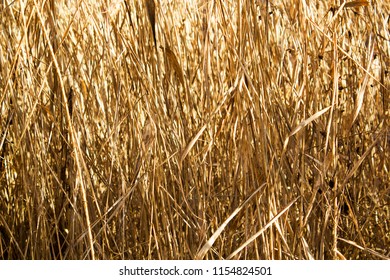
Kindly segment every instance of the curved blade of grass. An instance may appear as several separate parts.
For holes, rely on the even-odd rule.
[[[289,141],[289,138],[296,134],[298,132],[303,128],[326,112],[332,107],[330,106],[329,106],[324,109],[320,111],[319,111],[310,117],[305,120],[302,121],[298,126],[293,129],[285,140],[284,142],[283,149],[284,150],[286,149]]]
[[[183,86],[185,89],[184,75],[178,59],[174,52],[167,46],[164,48],[160,47],[163,49],[164,49],[166,55],[169,62],[178,76],[180,82]]]
[[[203,259],[203,258],[212,246],[216,240],[230,221],[240,212],[244,205],[245,205],[251,200],[253,196],[261,190],[266,184],[267,183],[264,183],[255,191],[237,208],[235,210],[222,224],[215,232],[210,238],[198,252],[194,258],[198,260]]]
[[[206,128],[207,124],[206,124],[202,126],[202,127],[192,140],[189,143],[186,147],[181,156],[180,161],[181,162],[182,162],[194,145],[199,138],[203,133]]]
[[[290,202],[288,206],[287,206],[280,212],[266,225],[259,231],[250,238],[243,244],[231,254],[227,257],[227,259],[231,259],[247,246],[249,244],[259,236],[268,228],[282,215],[298,200],[300,196],[298,196],[298,197],[291,202]]]
[[[369,78],[368,72],[366,72],[363,82],[357,94],[356,102],[354,112],[350,126],[350,128],[352,127],[357,118],[362,107],[365,93]],[[373,59],[374,52],[374,48],[372,46],[369,63],[367,69],[368,71],[371,67],[371,66]]]

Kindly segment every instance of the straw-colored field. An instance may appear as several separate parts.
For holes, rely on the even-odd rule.
[[[327,0],[319,1],[295,0],[190,0],[102,1],[7,0],[0,3],[0,259],[390,259],[390,181],[389,177],[390,113],[389,99],[390,79],[390,3],[384,0],[358,1]]]

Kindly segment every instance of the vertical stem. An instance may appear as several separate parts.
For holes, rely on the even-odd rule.
[[[66,94],[63,81],[61,77],[61,72],[59,66],[52,44],[48,44],[50,55],[52,56],[53,62],[59,79],[62,98],[65,105],[65,115],[71,140],[74,148],[75,149],[74,153],[79,176],[80,176],[80,181],[82,197],[82,200],[86,218],[89,244],[91,252],[91,259],[94,260],[95,256],[91,226],[87,201],[86,189],[84,183],[82,179],[82,165],[80,159],[81,152],[78,140],[77,140],[69,111],[67,94]],[[50,43],[50,38],[46,28],[45,27],[45,23],[38,5],[36,0],[34,2],[37,12],[38,17],[40,21],[45,39]]]

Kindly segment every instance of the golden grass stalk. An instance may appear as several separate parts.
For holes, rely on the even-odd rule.
[[[109,5],[102,1],[49,1],[35,0],[26,5],[19,0],[0,8],[0,198],[0,259],[311,259],[381,259],[389,254],[389,179],[389,47],[388,15],[390,10],[388,1],[349,1],[336,8],[328,1],[158,1],[111,1]],[[156,47],[157,33],[161,33],[162,48]]]

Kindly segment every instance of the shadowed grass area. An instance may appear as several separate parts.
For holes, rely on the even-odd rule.
[[[388,259],[390,244],[389,124],[390,6],[387,1],[300,1],[296,0],[180,1],[89,1],[21,1],[2,1],[0,8],[0,259],[384,259]]]

